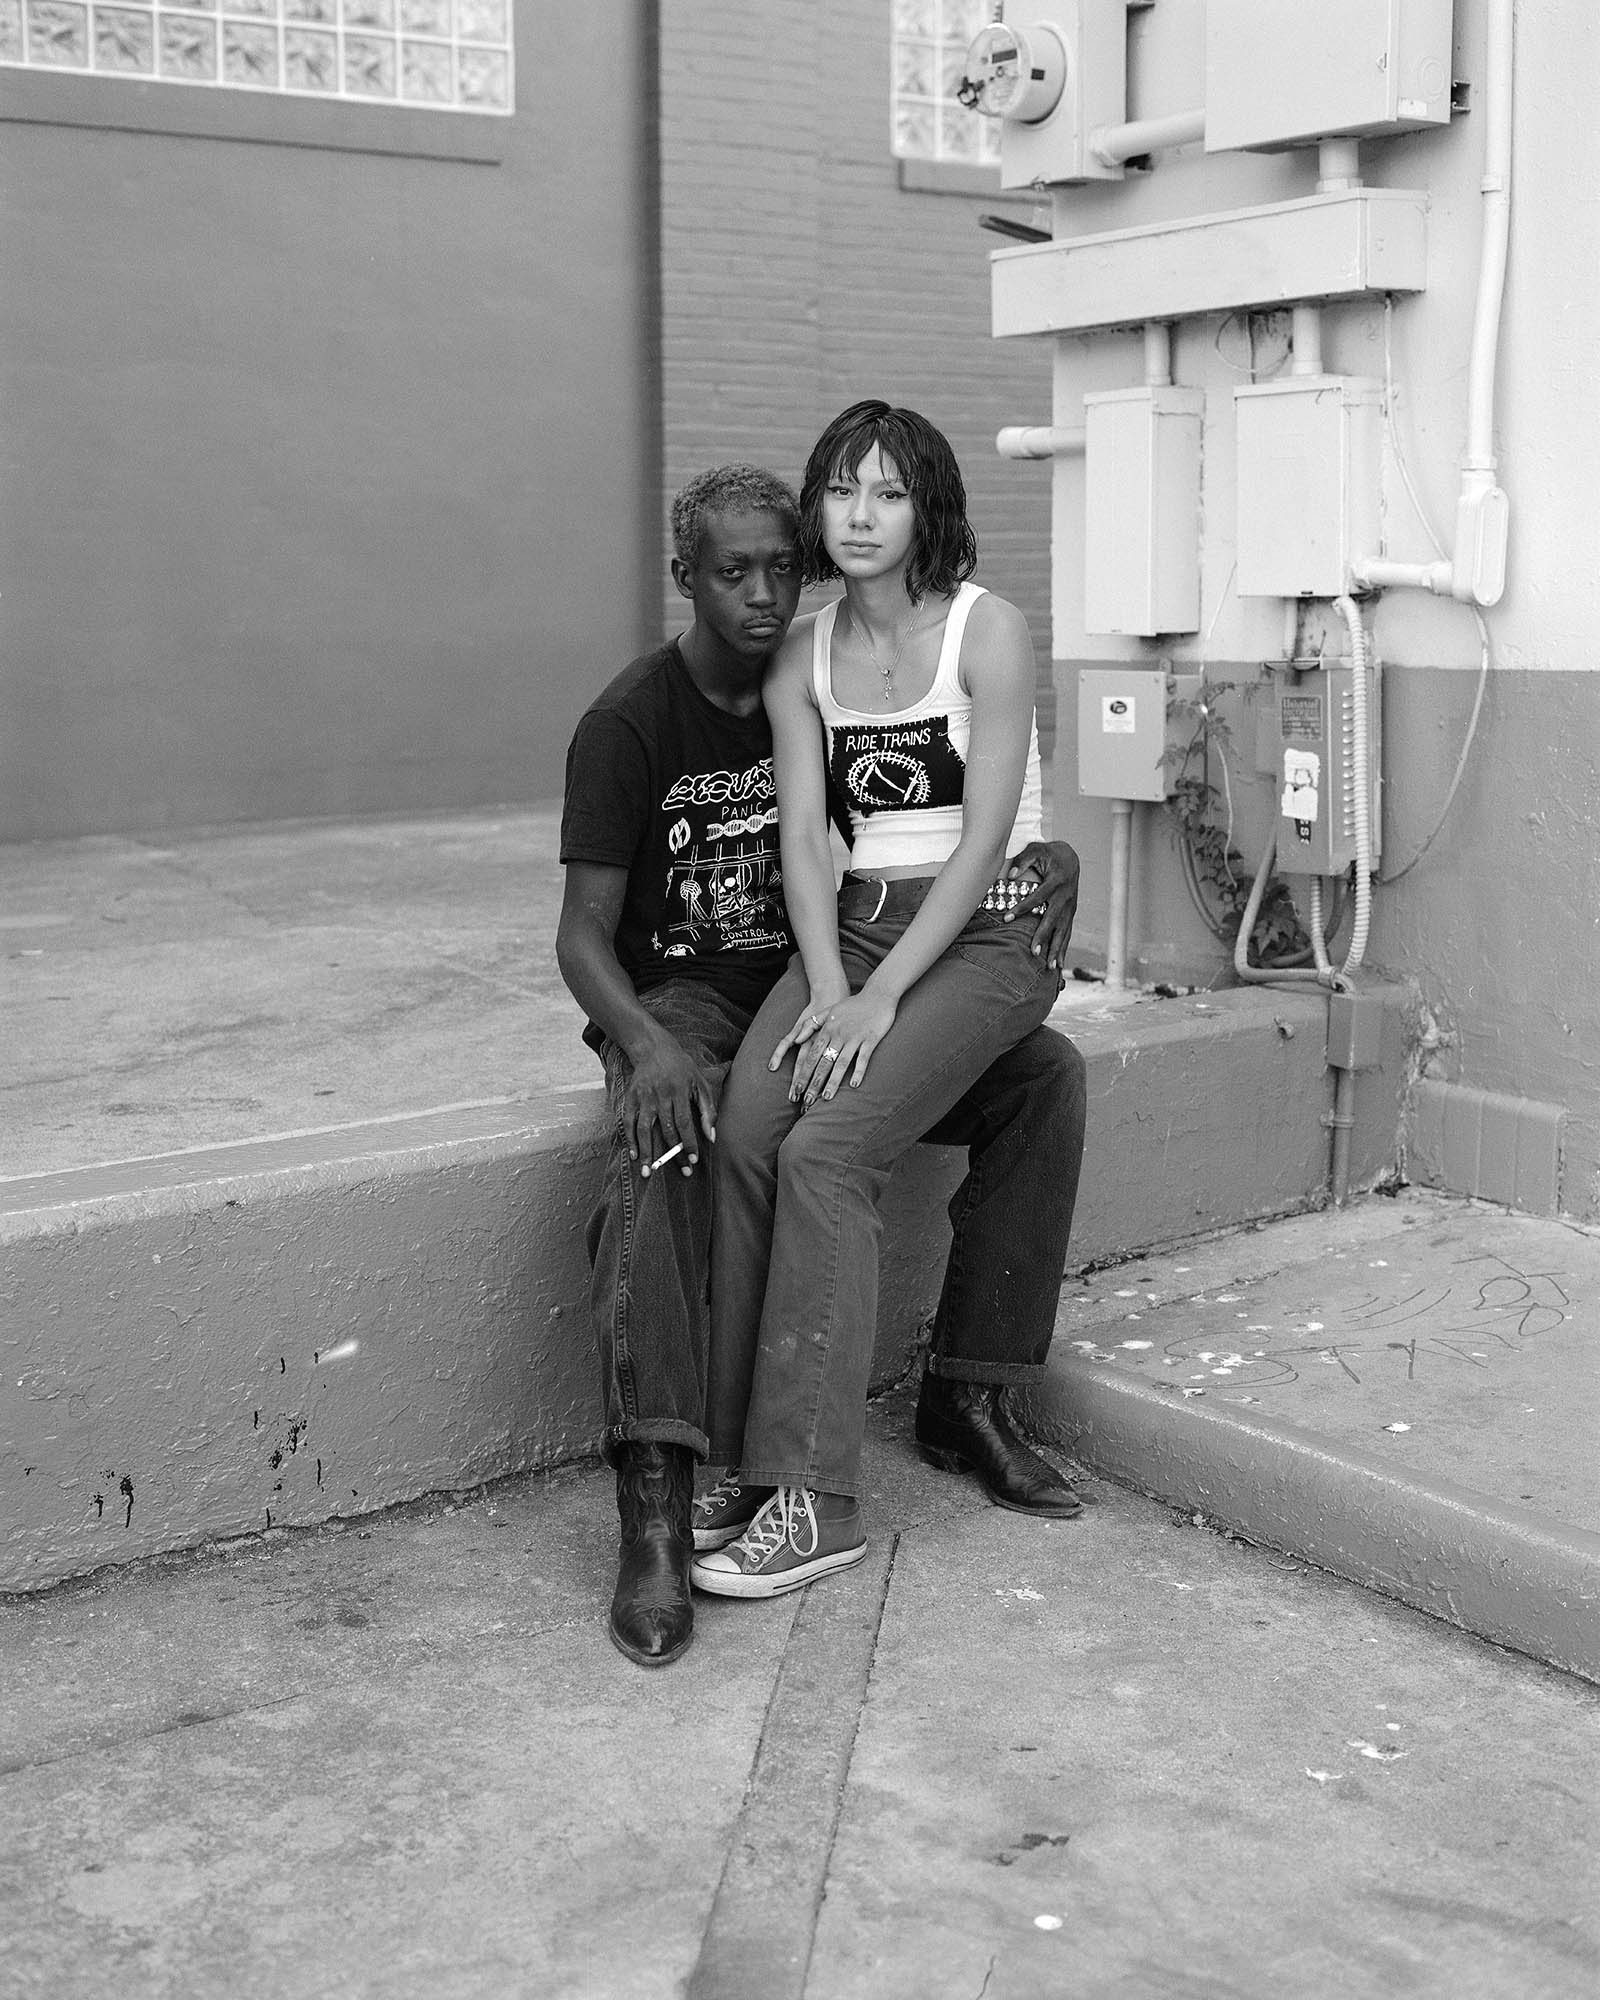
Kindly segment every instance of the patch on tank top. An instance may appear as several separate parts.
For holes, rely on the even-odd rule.
[[[965,765],[950,739],[948,715],[936,715],[904,723],[833,725],[829,731],[829,767],[834,783],[853,811],[865,817],[880,812],[958,807],[963,803]]]

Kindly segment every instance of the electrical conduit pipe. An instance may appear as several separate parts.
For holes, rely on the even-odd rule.
[[[1113,165],[1204,139],[1207,113],[1202,108],[1154,118],[1095,128],[1089,134],[1089,151],[1102,164]]]
[[[1126,799],[1111,800],[1110,897],[1105,984],[1110,991],[1124,991],[1127,984],[1127,939],[1131,881],[1134,802]],[[1143,328],[1144,382],[1146,387],[1162,387],[1171,385],[1171,330],[1166,322],[1150,321]]]
[[[1497,461],[1493,449],[1494,385],[1507,262],[1511,197],[1514,52],[1514,0],[1488,0],[1484,91],[1485,153],[1480,189],[1483,199],[1479,271],[1468,372],[1467,431],[1452,558],[1445,562],[1414,564],[1371,558],[1352,565],[1357,588],[1415,587],[1486,607],[1498,603],[1504,587],[1509,504],[1496,479]]]

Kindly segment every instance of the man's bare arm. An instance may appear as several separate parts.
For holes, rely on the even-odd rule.
[[[595,863],[575,862],[567,864],[563,904],[557,935],[557,957],[564,980],[587,1015],[628,1055],[632,1070],[622,1112],[631,1157],[648,1163],[678,1144],[682,1146],[683,1171],[688,1174],[699,1161],[702,1136],[714,1141],[715,1099],[699,1067],[683,1046],[646,1011],[616,954],[615,939],[627,890],[627,869]]]

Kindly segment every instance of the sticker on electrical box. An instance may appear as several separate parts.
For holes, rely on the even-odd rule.
[[[1321,697],[1313,694],[1287,694],[1280,695],[1280,727],[1284,737],[1296,736],[1316,740],[1321,739],[1323,723],[1323,707]]]
[[[1134,698],[1122,695],[1114,695],[1101,697],[1102,725],[1102,734],[1136,734],[1136,714]]]
[[[1281,814],[1303,827],[1308,827],[1319,818],[1320,759],[1319,754],[1285,747],[1283,758],[1284,787],[1281,800]]]

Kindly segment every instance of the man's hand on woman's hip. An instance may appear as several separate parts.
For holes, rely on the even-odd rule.
[[[1069,843],[1034,841],[1008,863],[1003,875],[1008,879],[1032,877],[1032,887],[1006,919],[1007,923],[1030,917],[1037,920],[1031,950],[1035,956],[1043,957],[1052,969],[1061,971],[1071,939],[1078,899],[1080,864],[1076,851]]]

